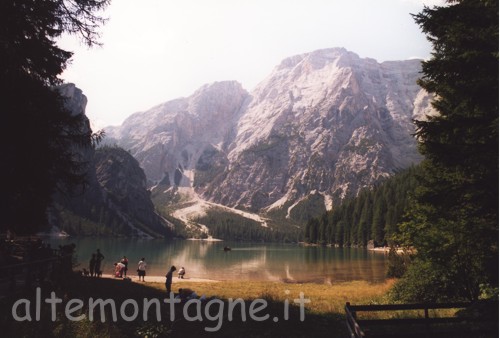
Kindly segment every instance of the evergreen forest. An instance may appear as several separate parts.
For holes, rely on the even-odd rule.
[[[367,246],[369,241],[373,241],[374,246],[385,246],[391,244],[394,236],[398,231],[398,223],[402,220],[418,185],[419,166],[416,166],[400,172],[376,186],[362,190],[356,197],[344,200],[341,204],[319,217],[310,219],[305,226],[304,237],[306,242],[320,244],[325,244],[337,246]]]
[[[208,211],[206,215],[198,219],[197,223],[206,225],[209,230],[209,234],[215,238],[237,241],[266,242],[297,242],[302,234],[295,228],[285,227],[270,227],[264,226],[259,222],[244,217],[237,214],[225,212],[217,208],[213,208]]]

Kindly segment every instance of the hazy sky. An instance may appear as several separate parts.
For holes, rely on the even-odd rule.
[[[87,48],[75,37],[65,37],[60,43],[61,48],[75,52],[71,63],[62,76],[65,81],[75,83],[88,98],[87,115],[99,127],[119,124],[130,115],[175,98],[188,96],[204,84],[224,80],[237,80],[249,91],[265,78],[280,61],[287,57],[324,48],[343,47],[363,57],[369,57],[382,61],[429,57],[430,45],[410,15],[420,12],[425,4],[429,6],[443,4],[443,0],[201,0],[114,0],[103,15],[110,20],[100,30],[102,47]]]

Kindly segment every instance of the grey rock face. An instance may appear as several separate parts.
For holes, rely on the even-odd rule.
[[[119,145],[130,151],[139,162],[150,180],[155,181],[163,179],[167,176],[170,182],[174,182],[176,172],[182,173],[185,168],[194,168],[198,160],[206,149],[221,149],[227,141],[230,134],[234,117],[249,94],[236,82],[218,82],[213,84],[204,86],[187,99],[183,98],[174,100],[157,106],[145,112],[133,114],[118,128],[109,128],[105,130],[111,138],[117,140]]]
[[[134,114],[119,127],[108,130],[108,134],[137,158],[149,180],[155,184],[162,180],[176,187],[192,187],[204,199],[229,206],[254,211],[268,210],[297,202],[314,192],[323,195],[326,202],[335,202],[358,193],[361,188],[369,186],[397,170],[418,162],[421,158],[416,149],[416,140],[410,135],[414,130],[412,120],[430,112],[429,96],[416,84],[421,68],[420,60],[399,61],[379,63],[372,59],[363,59],[341,48],[333,48],[295,56],[284,60],[249,94],[237,82],[222,82],[204,86],[190,97],[167,102],[148,111]]]
[[[99,184],[102,190],[105,204],[123,218],[125,222],[129,227],[142,229],[142,231],[149,228],[158,234],[164,234],[167,225],[156,213],[149,192],[146,188],[146,178],[144,173],[137,162],[131,155],[121,148],[112,148],[104,147],[96,151],[94,158],[96,176]]]
[[[52,223],[57,226],[68,225],[68,218],[63,215],[70,213],[75,217],[69,221],[72,234],[87,235],[111,235],[151,237],[160,237],[171,236],[169,224],[156,213],[146,186],[146,176],[136,160],[124,150],[116,147],[107,147],[97,150],[90,148],[79,148],[74,150],[74,155],[81,159],[86,165],[86,175],[87,187],[78,194],[70,195],[55,194],[55,206],[50,210]],[[73,84],[64,84],[58,88],[66,100],[66,104],[73,116],[82,115],[82,127],[89,135],[92,131],[88,120],[85,114],[87,99],[80,89]],[[91,225],[86,228],[75,226],[75,223],[81,223],[83,218],[84,222],[96,224],[104,229],[94,229]]]

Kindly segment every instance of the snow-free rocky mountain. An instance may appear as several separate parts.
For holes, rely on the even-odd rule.
[[[312,197],[326,209],[402,169],[419,162],[421,158],[416,149],[412,119],[421,118],[431,113],[430,96],[415,83],[421,74],[421,60],[392,61],[380,63],[373,59],[363,58],[342,48],[332,48],[286,58],[249,94],[237,81],[217,82],[203,86],[189,97],[176,99],[132,115],[121,126],[106,128],[108,142],[115,143],[126,149],[137,159],[144,170],[152,188],[202,206],[201,210],[213,204],[262,215],[279,211],[285,217],[289,217],[295,206]],[[190,217],[201,211],[190,203]],[[177,211],[179,218],[187,217],[185,212]]]
[[[50,211],[51,224],[59,230],[63,230],[72,235],[102,235],[129,236],[150,238],[155,237],[172,237],[172,231],[169,223],[156,213],[155,209],[150,197],[150,191],[147,190],[146,177],[138,162],[125,150],[115,147],[105,147],[98,149],[75,149],[80,158],[87,167],[87,186],[82,191],[76,191],[71,195],[55,194],[54,199],[54,204]],[[80,89],[73,84],[64,84],[58,88],[64,98],[71,114],[76,116],[81,114],[83,132],[91,133],[89,122],[85,114],[87,99]]]

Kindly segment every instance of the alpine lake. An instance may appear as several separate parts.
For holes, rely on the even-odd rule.
[[[144,239],[71,237],[62,238],[52,237],[48,241],[54,249],[61,245],[76,244],[76,257],[79,264],[75,269],[87,268],[91,256],[98,248],[105,257],[101,265],[103,274],[113,274],[114,263],[126,256],[129,261],[129,276],[136,276],[137,262],[144,257],[147,263],[147,276],[164,276],[172,264],[179,268],[186,267],[186,278],[198,278],[218,280],[278,281],[294,283],[303,283],[307,282],[328,284],[340,282],[360,280],[371,282],[380,282],[385,280],[387,256],[382,252],[370,251],[364,248],[338,248],[326,246],[307,246],[299,244],[259,243],[192,240],[152,240]],[[225,251],[224,247],[231,248]]]

